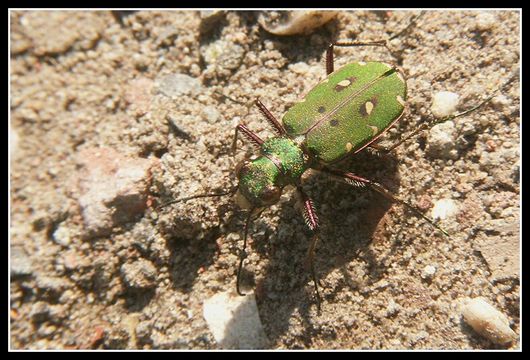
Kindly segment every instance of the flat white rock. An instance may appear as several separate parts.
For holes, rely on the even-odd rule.
[[[433,219],[437,219],[444,220],[455,215],[458,211],[458,207],[455,201],[451,199],[440,199],[434,204],[431,215]]]
[[[227,349],[261,349],[267,347],[268,343],[259,315],[254,294],[249,294],[245,296],[240,296],[231,292],[224,292],[205,300],[203,306],[203,315],[216,341],[220,347]]]
[[[516,338],[516,334],[510,327],[507,317],[481,298],[476,298],[471,300],[470,300],[463,310],[464,319],[476,332],[497,344],[505,344],[511,342]]]

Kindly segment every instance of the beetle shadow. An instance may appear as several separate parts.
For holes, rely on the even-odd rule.
[[[384,255],[374,253],[370,248],[371,243],[387,241],[384,230],[384,216],[393,204],[381,195],[366,188],[356,188],[330,178],[325,174],[317,172],[304,181],[304,189],[314,201],[321,229],[315,255],[315,269],[321,282],[322,307],[326,308],[326,303],[332,303],[344,292],[358,292],[362,287],[375,283],[386,275],[386,258],[392,256],[397,247],[394,243]],[[268,258],[268,262],[256,286],[256,296],[266,331],[272,341],[279,338],[288,331],[293,313],[298,312],[302,320],[303,334],[300,338],[304,343],[304,347],[310,347],[315,329],[312,324],[315,313],[312,309],[316,302],[311,274],[307,265],[307,253],[312,235],[305,225],[302,214],[296,209],[296,198],[293,192],[291,199],[281,204],[280,221],[277,229],[271,229],[267,241],[253,241],[251,251],[256,251],[264,258]],[[379,156],[368,151],[363,151],[354,157],[341,162],[337,167],[379,182],[395,194],[399,188],[397,173],[398,160],[392,155]],[[365,272],[361,280],[349,271],[352,266],[356,268],[362,267]],[[328,284],[324,279],[333,272]],[[260,228],[262,224],[256,224],[256,228]]]
[[[225,226],[233,227],[238,216],[236,205],[224,202],[217,209],[219,221],[217,225],[210,228],[207,232],[203,234],[201,240],[171,236],[165,236],[166,242],[166,247],[170,253],[168,266],[171,283],[174,288],[182,292],[188,293],[192,291],[195,283],[202,269],[206,269],[215,262],[216,255],[219,251],[217,240],[223,231],[221,228]],[[222,214],[229,214],[224,221]]]

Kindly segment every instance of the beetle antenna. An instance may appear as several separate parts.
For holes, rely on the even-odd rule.
[[[235,186],[235,187],[229,190],[229,191],[214,193],[200,194],[172,200],[164,203],[156,207],[157,210],[161,209],[168,206],[169,205],[180,202],[185,202],[193,199],[211,197],[219,197],[227,195],[231,195],[235,194],[239,186]]]
[[[241,105],[245,106],[249,104],[246,102],[241,101],[234,99],[233,98],[229,96],[224,94],[224,93],[219,90],[215,89],[214,92],[214,93],[218,95],[224,99],[226,99],[238,104]]]

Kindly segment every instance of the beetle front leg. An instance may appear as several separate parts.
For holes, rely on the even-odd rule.
[[[426,221],[445,235],[450,236],[447,232],[439,226],[431,219],[425,215],[417,208],[411,204],[395,195],[389,190],[380,184],[376,182],[356,175],[352,173],[328,167],[324,167],[319,170],[330,175],[334,178],[341,180],[352,186],[367,186],[394,202],[404,205],[415,213],[419,217]]]
[[[246,126],[243,124],[238,124],[235,129],[235,132],[232,144],[232,153],[235,154],[236,149],[237,145],[237,141],[239,132],[240,130],[244,136],[254,144],[257,148],[258,149],[260,148],[264,141],[257,135],[253,132]]]
[[[309,247],[306,262],[306,267],[308,267],[311,272],[312,279],[314,283],[318,311],[320,312],[321,308],[321,298],[318,286],[320,283],[316,275],[314,264],[315,250],[318,239],[319,227],[318,218],[315,210],[314,203],[310,197],[306,194],[300,186],[297,186],[297,190],[303,204],[303,216],[305,220],[306,224],[311,230],[313,232],[313,236]]]

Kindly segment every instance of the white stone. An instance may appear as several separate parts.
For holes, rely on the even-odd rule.
[[[436,272],[437,268],[431,265],[427,265],[423,270],[421,277],[424,279],[429,279],[433,277]]]
[[[458,159],[458,151],[456,147],[456,141],[458,134],[454,122],[450,120],[434,126],[430,129],[427,140],[427,146],[426,150],[428,154],[437,158],[450,159]]]
[[[245,296],[240,296],[231,292],[224,292],[216,295],[204,301],[203,308],[203,315],[216,341],[221,348],[230,349],[261,349],[267,347],[268,341],[260,319],[254,294],[249,294]]]
[[[276,35],[283,35],[306,34],[328,22],[338,14],[338,11],[305,10],[303,11],[295,11],[285,12],[286,17],[278,19],[271,19],[270,12],[265,11],[260,14],[258,21],[265,30]]]
[[[489,12],[479,12],[477,16],[476,17],[476,28],[482,31],[488,30],[492,28],[496,25],[497,21],[496,17],[493,13]]]
[[[506,344],[512,341],[516,338],[516,334],[510,327],[507,317],[481,298],[476,298],[469,301],[467,305],[464,307],[462,312],[464,319],[476,332],[497,344]]]
[[[451,199],[440,199],[434,204],[431,215],[432,219],[437,219],[444,220],[455,215],[458,211],[458,206],[456,202]]]
[[[61,223],[53,233],[52,236],[55,242],[60,245],[64,246],[68,246],[70,244],[72,235],[69,228],[63,223]]]
[[[434,116],[438,118],[442,118],[453,114],[456,110],[459,100],[459,95],[455,93],[446,91],[442,91],[437,93],[433,96],[433,102],[431,107],[431,111]]]

